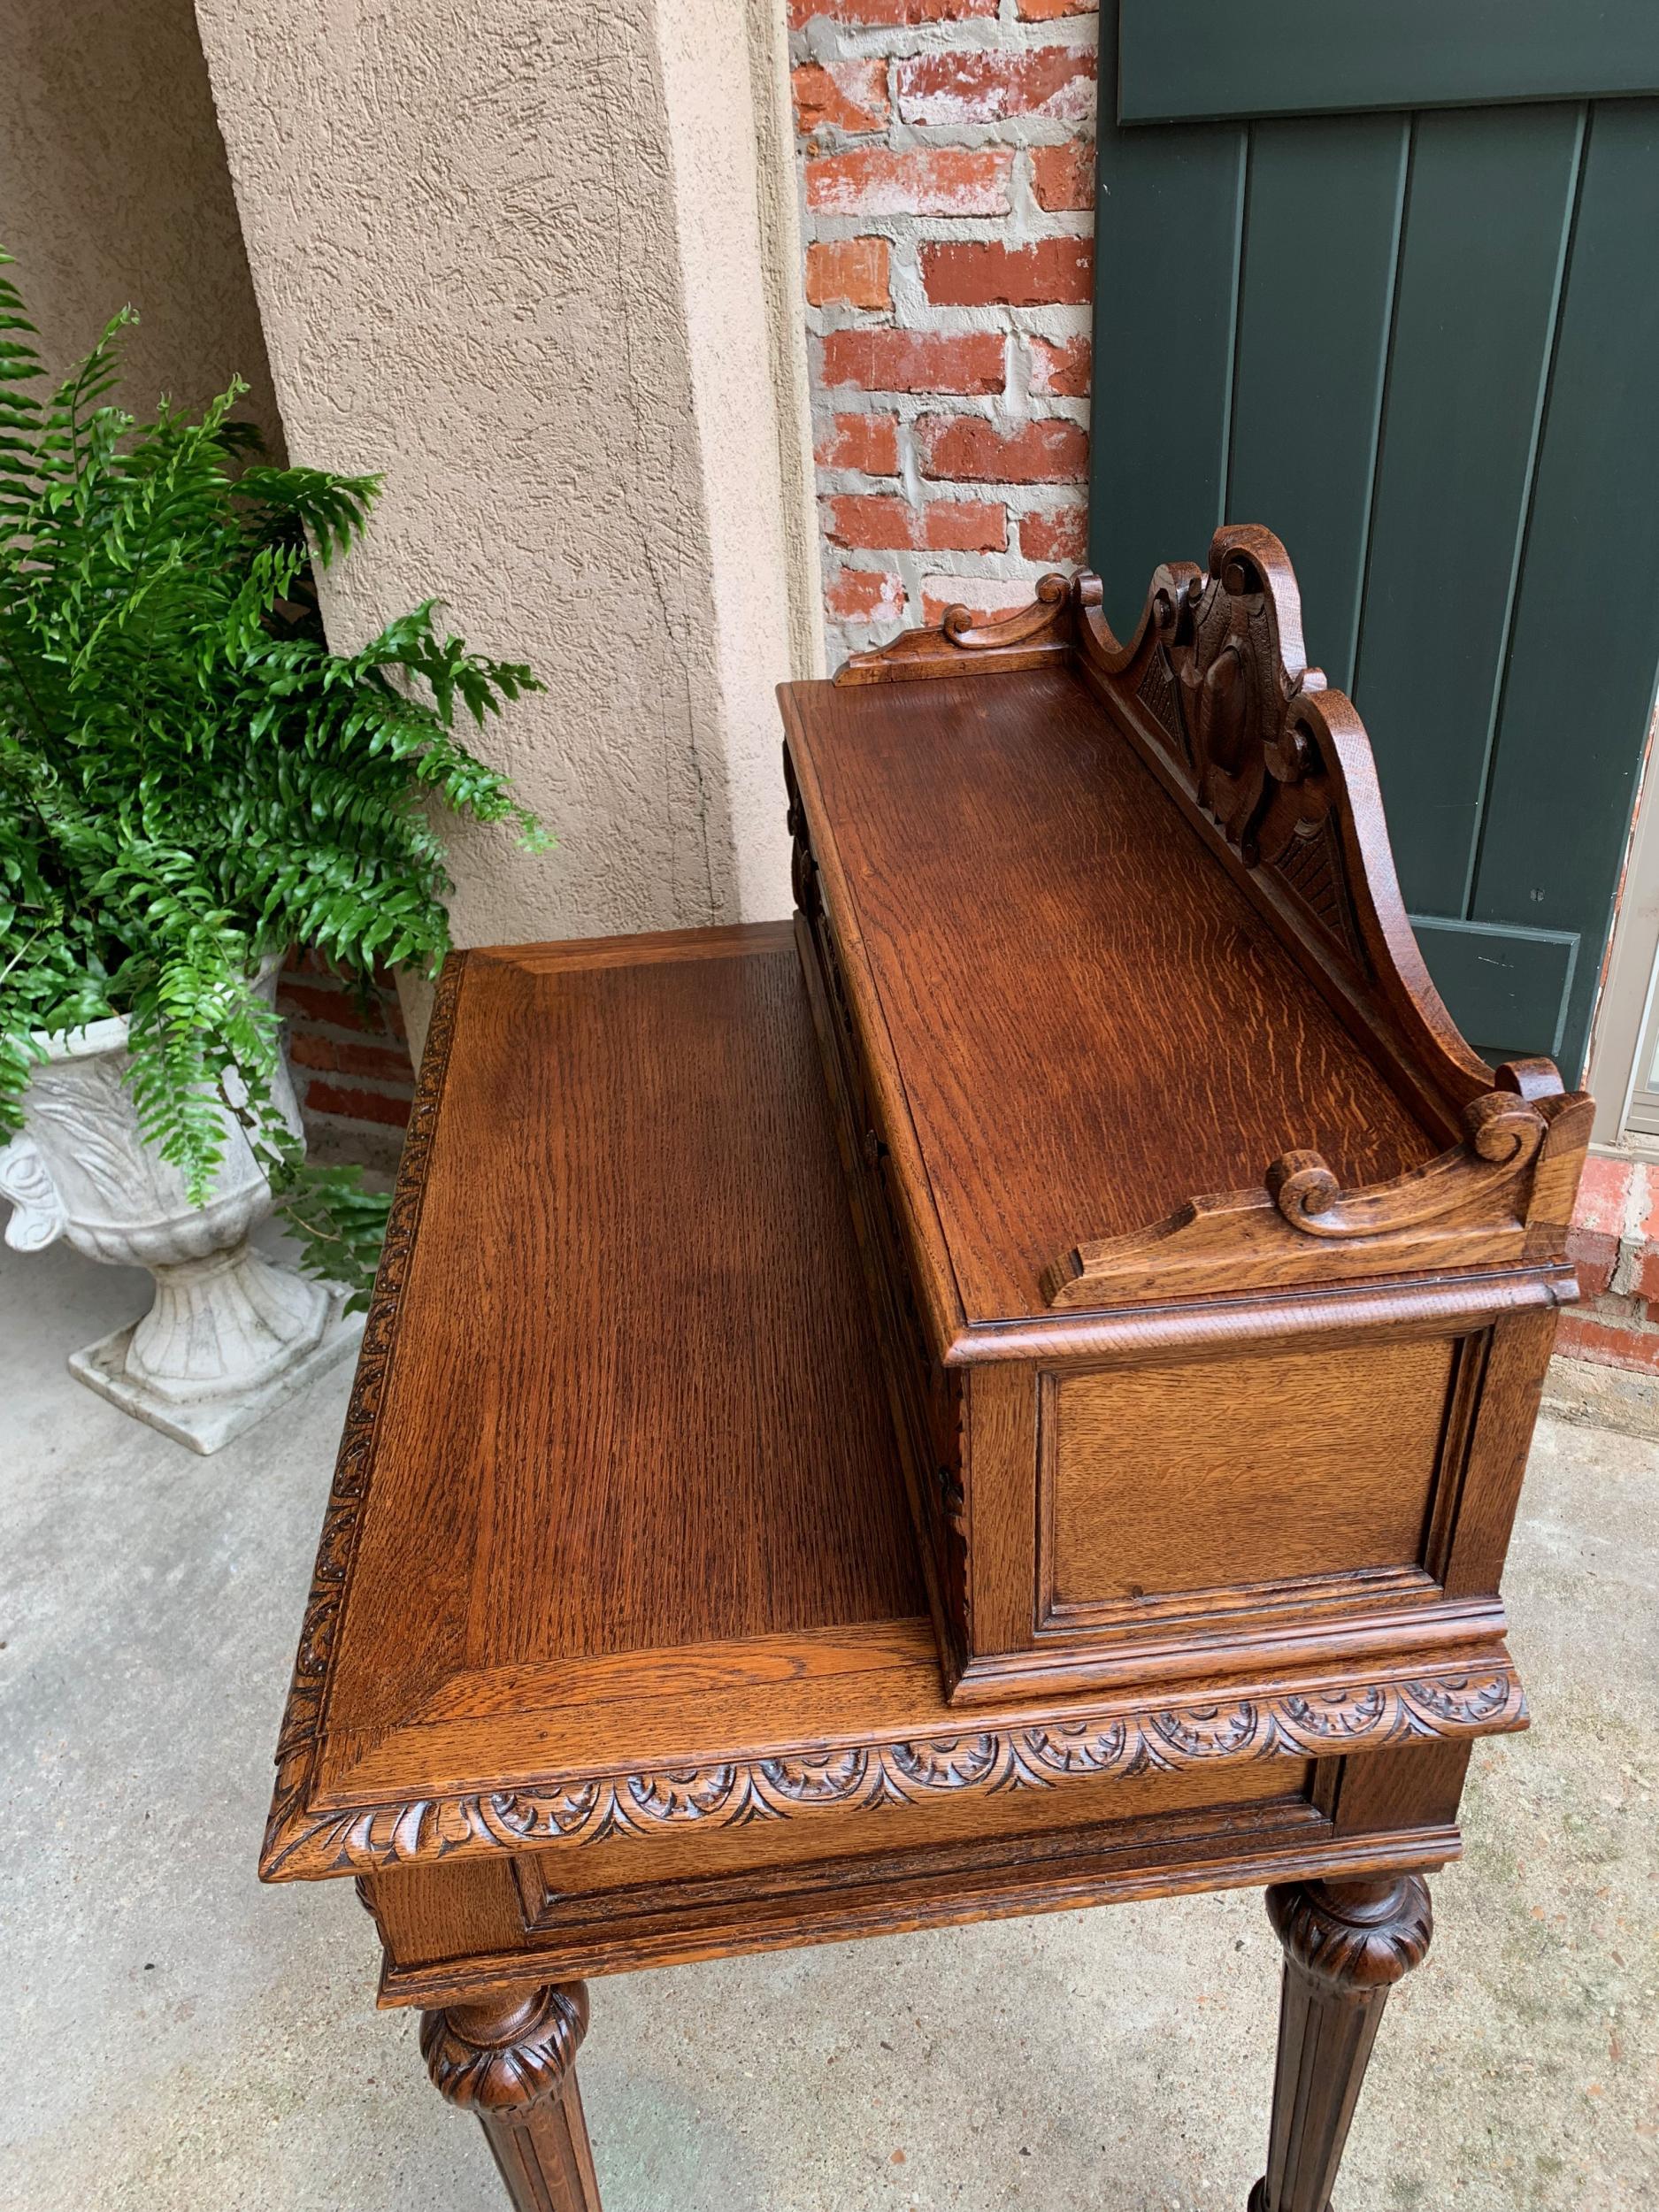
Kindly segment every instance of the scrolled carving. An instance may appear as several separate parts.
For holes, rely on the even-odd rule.
[[[1333,1990],[1356,1996],[1391,1986],[1420,1963],[1428,1950],[1432,1931],[1432,1908],[1426,1882],[1414,1874],[1371,1882],[1293,1884],[1270,1886],[1266,1894],[1269,1916],[1287,1956],[1303,1974]]]
[[[1289,1152],[1268,1167],[1264,1184],[1282,1216],[1294,1225],[1315,1229],[1321,1216],[1329,1214],[1340,1199],[1340,1187],[1335,1176],[1319,1153],[1303,1150]]]
[[[1465,1143],[1390,1181],[1345,1193],[1319,1154],[1300,1150],[1284,1155],[1267,1170],[1264,1184],[1280,1215],[1294,1227],[1316,1237],[1340,1238],[1381,1235],[1429,1224],[1506,1183],[1532,1161],[1548,1132],[1545,1118],[1537,1109],[1510,1092],[1495,1090],[1471,1100],[1463,1109]]]
[[[448,2101],[462,2108],[494,2116],[511,2116],[562,2093],[588,2025],[589,2004],[585,1983],[554,1984],[527,1992],[507,1992],[474,2004],[427,2012],[421,2017],[420,2048],[434,2084]]]
[[[1527,1216],[1530,1175],[1548,1136],[1550,1111],[1574,1102],[1547,1099],[1541,1109],[1509,1089],[1495,1089],[1472,1099],[1462,1111],[1466,1140],[1401,1176],[1346,1190],[1320,1153],[1304,1148],[1284,1153],[1266,1168],[1262,1187],[1192,1198],[1163,1220],[1122,1236],[1078,1245],[1052,1262],[1043,1279],[1043,1293],[1052,1309],[1071,1309],[1163,1289],[1206,1286],[1227,1266],[1254,1267],[1263,1282],[1317,1279],[1327,1263],[1317,1256],[1321,1248],[1351,1240],[1374,1240],[1364,1258],[1371,1266],[1430,1264],[1448,1256],[1448,1242],[1474,1229],[1486,1259],[1500,1256],[1500,1239],[1508,1234],[1518,1258]]]
[[[1325,687],[1323,672],[1307,666],[1302,650],[1299,598],[1284,550],[1267,532],[1247,530],[1217,533],[1210,550],[1208,579],[1191,578],[1179,603],[1168,606],[1169,590],[1154,584],[1154,618],[1176,650],[1176,685],[1201,807],[1212,817],[1248,867],[1277,859],[1299,829],[1320,824],[1330,808],[1318,727],[1307,703]]]
[[[1469,1147],[1482,1159],[1494,1164],[1510,1165],[1530,1159],[1547,1134],[1546,1120],[1537,1109],[1514,1092],[1496,1088],[1469,1102],[1463,1112]]]
[[[1074,592],[1071,580],[1053,572],[1037,580],[1033,604],[999,621],[981,625],[965,605],[948,607],[938,627],[902,631],[885,646],[850,656],[835,674],[836,684],[853,685],[947,675],[964,664],[964,657],[979,657],[986,666],[1028,666],[1050,656],[1064,657],[1070,651]]]
[[[945,610],[940,626],[942,634],[964,650],[985,650],[1018,642],[1048,628],[1068,602],[1071,588],[1067,578],[1058,573],[1048,573],[1037,581],[1033,605],[996,623],[980,626],[971,610],[958,603]]]
[[[1077,1776],[1135,1776],[1517,1729],[1526,1724],[1522,1687],[1506,1661],[1405,1682],[1347,1684],[1023,1727],[841,1747],[815,1747],[704,1767],[566,1779],[524,1788],[305,1816],[295,1809],[268,1838],[262,1870],[267,1878],[309,1878],[476,1853],[650,1836],[678,1827],[715,1828],[892,1804],[922,1804],[943,1795],[1049,1788]]]

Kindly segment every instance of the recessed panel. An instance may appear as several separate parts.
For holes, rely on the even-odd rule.
[[[1452,1340],[1431,1339],[1050,1377],[1045,1407],[1047,1586],[1051,1608],[1135,1608],[1178,1594],[1317,1580],[1420,1565],[1456,1351]]]

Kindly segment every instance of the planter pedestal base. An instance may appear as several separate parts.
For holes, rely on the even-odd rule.
[[[362,1334],[364,1315],[341,1313],[346,1293],[331,1294],[329,1316],[317,1341],[263,1384],[238,1389],[234,1396],[184,1401],[162,1396],[127,1372],[127,1351],[142,1322],[129,1325],[68,1357],[70,1373],[123,1410],[201,1455],[210,1455],[307,1388],[315,1378],[354,1353]]]

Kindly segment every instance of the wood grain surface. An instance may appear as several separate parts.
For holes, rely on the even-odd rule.
[[[368,1732],[410,1713],[411,1694],[461,1673],[905,1617],[926,1609],[896,1479],[889,1418],[793,945],[783,926],[746,933],[711,959],[665,957],[648,941],[544,964],[472,954],[456,1005],[457,1037],[427,1178],[422,1233],[403,1291],[394,1386],[382,1408],[375,1471],[331,1694],[332,1725]]]
[[[1267,1164],[1290,1147],[1315,1147],[1345,1183],[1375,1183],[1424,1163],[1440,1148],[1389,1090],[1248,900],[1214,864],[1182,815],[1070,670],[1049,667],[902,686],[795,687],[813,765],[895,1054],[967,1318],[1031,1316],[1047,1309],[1042,1271],[1087,1221],[1099,1236],[1127,1233],[1164,1217],[1192,1194],[1258,1184]]]
[[[1454,1348],[1448,1340],[1404,1340],[1352,1348],[1277,1352],[1227,1365],[1213,1363],[1060,1375],[1052,1388],[1053,1594],[1058,1604],[1148,1600],[1172,1592],[1225,1594],[1225,1586],[1419,1564],[1439,1455]]]
[[[768,1834],[835,1823],[855,1856],[915,1821],[917,1835],[1044,1830],[1056,1793],[1193,1773],[1205,1802],[1237,1797],[1240,1771],[1523,1726],[1525,1710],[1492,1602],[1346,1650],[1156,1637],[1047,1692],[1010,1683],[993,1726],[953,1710],[939,1671],[809,1005],[787,930],[716,933],[702,961],[680,939],[465,956],[445,971],[331,1497],[283,1734],[264,1872],[285,1879],[521,1853],[753,1832],[756,1863],[778,1857]],[[979,1426],[996,1430],[994,1383]]]

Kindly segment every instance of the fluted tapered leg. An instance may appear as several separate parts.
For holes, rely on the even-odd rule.
[[[1425,1956],[1432,1928],[1427,1884],[1415,1875],[1285,1885],[1269,1888],[1266,1906],[1286,1954],[1268,2170],[1251,2193],[1249,2212],[1326,2212],[1374,2039],[1390,1988]]]
[[[516,2212],[601,2212],[600,2199],[573,2063],[588,2022],[587,1985],[579,1982],[496,1994],[423,2016],[420,2045],[434,2083],[449,2102],[477,2113]]]

